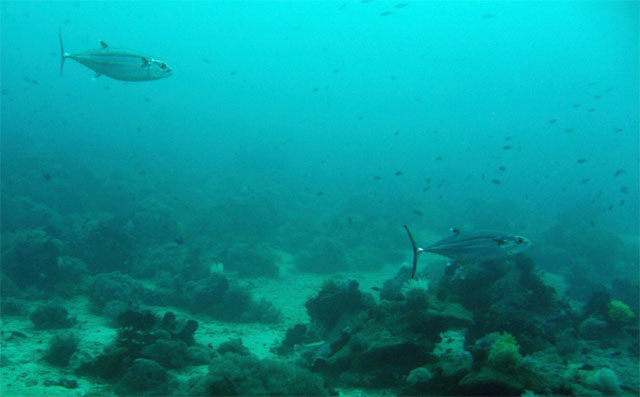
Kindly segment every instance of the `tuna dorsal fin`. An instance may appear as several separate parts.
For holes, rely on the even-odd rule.
[[[143,67],[148,66],[150,65],[150,61],[145,57],[141,57],[142,61],[142,65]]]
[[[103,49],[109,48],[108,47],[108,45],[102,40],[100,40],[100,44],[102,48]]]

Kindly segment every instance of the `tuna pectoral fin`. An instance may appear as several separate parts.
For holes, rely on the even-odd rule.
[[[413,251],[413,265],[411,278],[413,279],[415,276],[417,269],[419,254],[423,252],[425,250],[423,249],[418,247],[409,229],[405,224],[404,227],[406,230],[411,242]]]

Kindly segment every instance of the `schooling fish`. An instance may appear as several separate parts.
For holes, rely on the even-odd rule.
[[[526,249],[531,243],[527,238],[494,231],[461,232],[456,229],[452,229],[454,234],[424,248],[418,247],[408,227],[404,225],[410,239],[413,250],[413,267],[411,279],[415,277],[417,267],[419,254],[423,252],[428,252],[433,253],[447,257],[456,261],[469,262],[492,260],[497,259],[502,259],[508,256],[516,254]]]
[[[159,79],[169,77],[172,73],[171,68],[164,62],[142,54],[127,50],[111,48],[103,41],[100,42],[102,48],[90,50],[79,53],[71,54],[64,51],[61,31],[59,31],[59,36],[61,51],[61,59],[60,72],[62,76],[64,63],[67,58],[72,59],[96,72],[96,77],[103,75],[110,77],[117,80],[130,81],[146,81]]]

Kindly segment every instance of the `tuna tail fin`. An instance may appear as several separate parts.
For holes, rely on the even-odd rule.
[[[414,278],[417,270],[417,266],[418,262],[419,254],[423,252],[425,250],[422,248],[418,247],[412,234],[406,224],[404,227],[406,230],[411,242],[413,250],[413,266],[411,278],[412,279]]]
[[[62,36],[61,29],[59,29],[59,38],[61,54],[60,73],[61,77],[63,74],[63,69],[64,63],[69,54],[64,51]]]

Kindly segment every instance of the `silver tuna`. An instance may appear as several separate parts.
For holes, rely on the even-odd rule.
[[[444,256],[455,261],[466,262],[474,262],[501,259],[521,252],[530,246],[531,242],[525,237],[507,234],[501,232],[489,231],[462,232],[452,228],[453,235],[440,240],[433,244],[424,248],[418,247],[408,227],[404,225],[412,244],[413,252],[413,267],[411,279],[415,276],[417,268],[419,254],[423,252],[429,252]]]
[[[145,81],[161,79],[170,76],[172,73],[171,68],[164,62],[142,54],[127,50],[112,48],[108,46],[105,42],[101,41],[101,48],[95,49],[73,54],[64,51],[61,31],[59,36],[61,51],[61,61],[60,72],[62,76],[64,62],[68,57],[96,72],[96,77],[103,75],[110,77],[117,80],[130,81]]]

